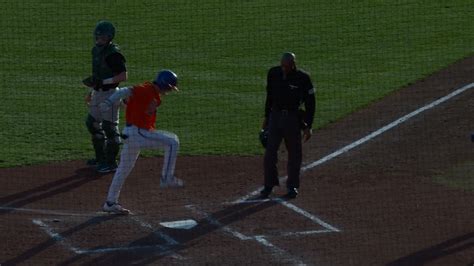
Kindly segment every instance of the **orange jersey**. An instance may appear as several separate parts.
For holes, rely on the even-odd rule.
[[[155,129],[156,115],[156,108],[161,104],[161,100],[160,95],[155,89],[152,83],[148,82],[138,85],[134,86],[132,93],[127,102],[126,115],[126,120],[127,124],[131,124],[144,129],[150,130]]]

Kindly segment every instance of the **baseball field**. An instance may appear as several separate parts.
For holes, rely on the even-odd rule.
[[[474,265],[474,144],[470,141],[474,128],[474,44],[473,4],[466,0],[440,1],[216,1],[10,1],[0,0],[3,33],[1,39],[0,96],[2,100],[0,140],[0,265],[130,265],[198,264],[269,265]],[[101,19],[113,21],[117,28],[116,40],[126,58],[129,79],[123,86],[153,79],[158,69],[169,68],[178,73],[180,92],[167,97],[158,111],[157,128],[175,132],[182,142],[175,173],[187,183],[183,190],[161,189],[159,176],[163,159],[160,151],[145,151],[124,186],[120,201],[135,214],[128,216],[107,215],[100,210],[113,174],[100,175],[84,163],[93,153],[84,120],[87,112],[81,80],[90,74],[94,24]],[[276,64],[283,51],[294,51],[298,66],[310,73],[317,90],[314,136],[303,147],[304,156],[300,194],[295,200],[285,199],[283,186],[270,200],[253,200],[263,180],[262,149],[257,137],[264,111],[266,71]],[[282,145],[279,165],[281,180],[286,176],[286,151]]]

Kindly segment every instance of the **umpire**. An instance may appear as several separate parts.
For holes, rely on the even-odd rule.
[[[288,177],[286,185],[289,198],[295,198],[298,194],[300,170],[302,161],[302,136],[301,132],[303,131],[304,142],[308,141],[313,133],[311,129],[313,121],[315,109],[315,89],[313,86],[309,75],[296,67],[295,53],[287,52],[282,55],[280,66],[273,67],[269,70],[267,78],[267,91],[265,107],[265,118],[262,127],[263,132],[267,131],[268,136],[264,158],[264,188],[261,192],[261,197],[268,197],[271,193],[274,186],[279,186],[277,165],[278,157],[278,148],[284,139],[288,153],[288,163],[287,165]],[[304,110],[300,109],[304,104]]]
[[[120,103],[115,104],[108,112],[101,112],[97,106],[115,92],[120,82],[127,81],[127,72],[125,64],[125,59],[116,44],[112,42],[115,35],[115,27],[110,21],[99,21],[94,30],[95,44],[92,50],[92,75],[82,81],[83,83],[92,89],[86,97],[86,101],[89,107],[89,113],[86,119],[86,125],[88,130],[91,135],[92,142],[95,152],[95,158],[88,161],[88,165],[96,166],[97,171],[101,173],[106,173],[114,171],[117,167],[116,158],[119,152],[120,136],[118,128]]]

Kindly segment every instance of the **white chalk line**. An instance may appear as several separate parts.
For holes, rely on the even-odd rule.
[[[302,168],[303,172],[322,164],[365,143],[374,138],[390,130],[414,117],[445,102],[454,97],[474,87],[474,82],[464,86],[443,97],[412,112],[388,124],[364,137],[334,152]]]
[[[470,83],[454,91],[443,97],[438,99],[386,125],[364,137],[351,143],[351,144],[345,146],[328,155],[301,168],[301,171],[304,172],[322,164],[331,160],[361,145],[407,121],[423,112],[424,112],[443,103],[456,96],[474,87],[474,83]],[[239,204],[248,200],[252,197],[257,196],[263,188],[263,186],[234,201],[235,204]],[[310,217],[315,216],[290,203],[286,202],[284,206],[288,207],[292,210],[297,212],[314,221],[314,219]],[[287,176],[279,177],[279,181],[282,183]],[[329,225],[335,229],[339,232],[341,230]]]
[[[341,230],[325,222],[321,219],[315,215],[312,214],[304,210],[289,202],[281,200],[279,200],[282,205],[309,219],[315,223],[322,226],[322,227],[333,232],[340,232]]]
[[[168,255],[175,259],[182,260],[186,259],[180,255],[173,252],[172,248],[180,244],[178,242],[166,234],[159,231],[155,231],[151,225],[135,217],[134,216],[134,221],[138,223],[143,227],[152,230],[153,234],[155,234],[166,241],[168,243],[164,245],[142,245],[132,246],[112,247],[89,249],[84,249],[75,247],[74,245],[68,242],[66,238],[59,233],[55,232],[55,230],[41,219],[33,219],[32,222],[40,227],[44,231],[55,241],[61,244],[66,248],[76,254],[93,254],[126,251],[151,250],[160,250],[159,255]]]
[[[72,212],[42,209],[18,208],[12,207],[0,207],[0,210],[31,213],[40,214],[61,216],[80,217],[93,217],[110,216],[110,214],[104,212],[84,213],[76,213]],[[85,250],[77,249],[72,246],[71,250],[77,254],[94,253],[104,253],[109,252],[120,251],[144,249],[159,248],[163,246],[158,245],[156,246],[139,246],[129,247],[107,248],[100,249],[94,250]],[[180,244],[180,243],[168,235],[158,230],[155,230],[152,226],[141,219],[134,215],[130,215],[129,218],[139,224],[140,226],[150,230],[155,234],[166,241],[168,246],[175,246]],[[52,230],[50,226],[47,225],[39,219],[36,219],[32,222],[38,225],[41,224],[41,227],[45,230]],[[179,259],[185,259],[181,256],[177,254],[172,256]],[[49,236],[52,231],[49,231],[48,234]],[[62,238],[61,241],[65,241]]]
[[[217,220],[213,218],[210,214],[198,208],[194,205],[186,205],[185,207],[190,210],[199,215],[213,225],[217,227],[223,231],[233,236],[238,239],[243,241],[250,240],[254,240],[258,243],[267,248],[272,256],[278,256],[278,261],[282,261],[293,264],[298,265],[307,265],[300,260],[296,258],[284,250],[276,246],[270,242],[262,235],[258,236],[247,236],[235,230],[228,226],[222,224]]]
[[[59,243],[68,249],[77,254],[81,254],[81,250],[76,248],[67,241],[66,240],[61,234],[55,232],[50,226],[39,219],[32,219],[33,224],[38,225],[45,233],[51,237],[54,241]]]
[[[240,240],[249,240],[253,238],[246,236],[238,231],[234,230],[228,226],[225,226],[215,219],[209,214],[208,213],[201,210],[194,205],[186,205],[185,208],[186,208],[201,216],[201,217],[205,219],[211,224],[217,227]]]
[[[260,235],[253,236],[256,237],[274,238],[285,237],[295,237],[312,235],[319,234],[323,234],[335,232],[332,230],[326,229],[323,229],[319,230],[309,230],[305,231],[287,232],[280,232],[272,234]]]
[[[262,203],[269,202],[276,202],[281,204],[299,214],[309,219],[313,222],[323,227],[327,230],[334,232],[340,232],[341,230],[325,222],[320,218],[315,215],[308,212],[285,200],[281,198],[268,198],[264,199],[261,199],[249,200],[241,202],[236,203],[234,202],[225,202],[221,204],[225,205],[248,204]]]
[[[154,234],[165,240],[168,244],[168,245],[173,246],[181,244],[176,240],[167,234],[164,233],[159,230],[155,230],[153,226],[150,224],[137,217],[131,216],[130,215],[130,219],[134,220],[136,222],[141,226],[150,230]]]
[[[279,255],[280,258],[279,263],[284,262],[293,264],[298,265],[306,265],[305,263],[300,260],[288,256],[289,254],[288,252],[276,246],[267,240],[265,237],[261,236],[257,236],[253,238],[257,241],[257,242],[271,250],[271,254]]]

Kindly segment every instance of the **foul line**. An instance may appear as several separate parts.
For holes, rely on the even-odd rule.
[[[441,104],[462,93],[474,87],[474,82],[464,86],[443,97],[412,112],[388,124],[364,137],[328,155],[301,168],[301,171],[304,172],[322,164],[331,160],[357,147],[382,134],[385,132],[390,130],[401,124],[418,115]],[[259,194],[263,187],[256,190],[251,192],[247,195],[242,197],[233,203],[239,203]],[[282,181],[287,177],[285,176],[279,178],[280,181]]]

